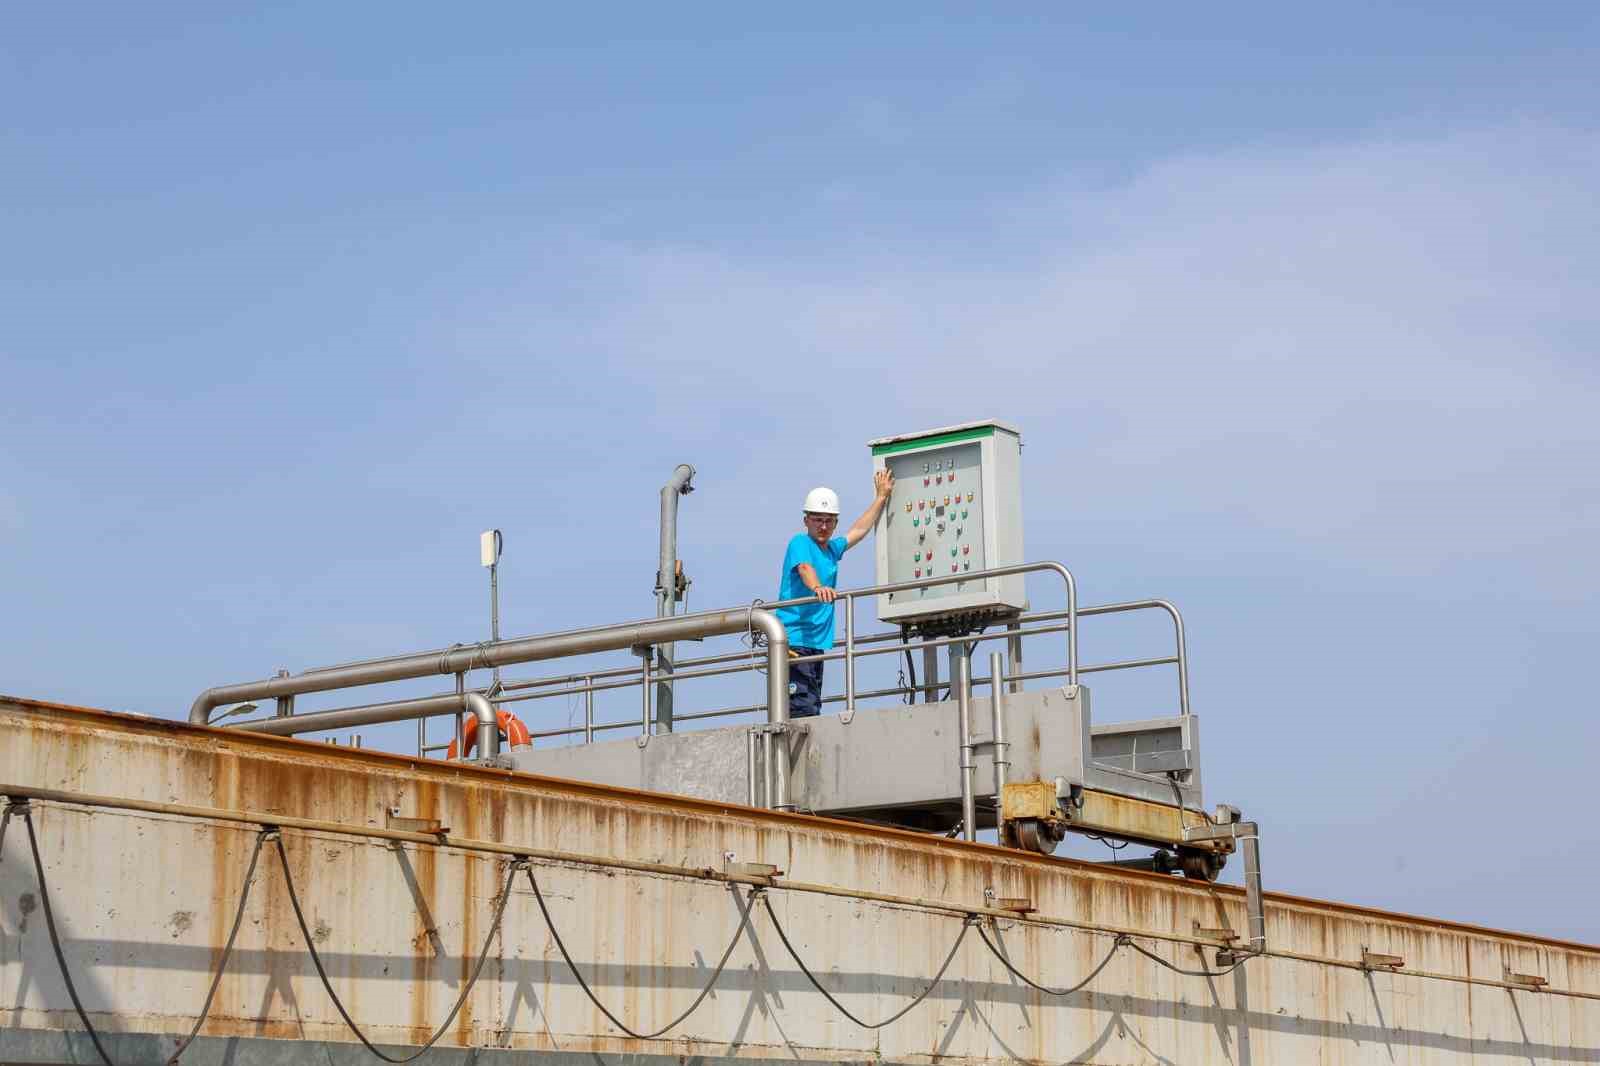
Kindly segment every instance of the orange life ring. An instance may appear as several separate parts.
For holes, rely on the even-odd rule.
[[[531,736],[526,726],[519,718],[507,711],[497,708],[498,730],[505,745],[513,748],[531,746]],[[463,725],[466,752],[469,756],[477,746],[478,719],[474,716],[467,716]],[[457,759],[457,743],[452,739],[447,751],[447,759]]]

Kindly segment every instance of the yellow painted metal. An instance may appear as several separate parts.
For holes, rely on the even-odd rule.
[[[1182,843],[1187,847],[1232,851],[1232,840],[1188,843],[1184,841],[1183,830],[1184,824],[1196,824],[1202,821],[1201,816],[1193,812],[1183,812],[1177,806],[1086,789],[1082,792],[1082,806],[1073,810],[1069,827],[1075,831],[1102,833],[1116,838],[1154,845],[1176,845]]]
[[[1005,821],[1032,819],[1048,822],[1060,821],[1062,817],[1058,804],[1055,785],[1051,782],[1037,781],[1008,782],[1003,789],[1002,802]]]

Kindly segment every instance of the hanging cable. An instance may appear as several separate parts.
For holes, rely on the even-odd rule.
[[[412,1054],[402,1057],[392,1057],[377,1048],[355,1023],[333,988],[315,945],[296,892],[286,852],[280,834],[274,840],[292,907],[314,966],[324,988],[349,1029],[372,1054],[388,1063],[401,1064],[413,1061],[429,1051],[449,1029],[479,979],[495,937],[499,931],[516,873],[529,862],[526,858],[518,858],[508,869],[506,883],[495,903],[494,918],[470,977],[446,1018],[425,1044]]]
[[[1054,996],[1066,996],[1080,991],[1094,980],[1112,960],[1122,947],[1132,943],[1126,935],[1118,935],[1103,959],[1078,983],[1066,988],[1058,989],[1041,984],[1021,973],[990,939],[980,923],[978,927],[978,934],[990,951],[1001,963],[1007,971],[1033,989]]]
[[[1179,966],[1165,959],[1129,938],[1126,942],[1133,950],[1154,962],[1178,974],[1197,977],[1215,977],[1226,976],[1250,959],[1256,957],[1255,953],[1238,953],[1230,965],[1214,971],[1206,968],[1192,969]]]
[[[554,924],[530,864],[527,875],[537,903],[559,952],[579,985],[596,1008],[619,1029],[629,1036],[641,1040],[655,1039],[669,1031],[688,1018],[701,1004],[709,994],[723,971],[737,944],[747,927],[755,896],[763,894],[758,890],[750,895],[748,905],[743,908],[740,922],[705,986],[686,1009],[663,1027],[651,1033],[639,1033],[627,1026],[600,1001],[574,962]]]
[[[167,1061],[167,1066],[174,1066],[199,1032],[208,1015],[219,987],[241,926],[261,851],[268,838],[276,839],[280,834],[276,828],[263,827],[258,833],[241,889],[239,904],[225,946],[218,963],[218,967],[194,1025],[188,1034],[180,1040]]]
[[[101,1060],[108,1066],[114,1066],[84,1008],[68,969],[55,923],[44,869],[31,816],[31,808],[28,802],[11,800],[7,807],[7,817],[13,812],[19,813],[26,829],[40,891],[40,899],[52,948],[63,980],[75,1010]]]
[[[976,920],[972,915],[967,915],[963,920],[962,928],[945,959],[925,989],[901,1009],[889,1017],[876,1023],[866,1022],[854,1014],[826,990],[801,958],[787,936],[772,907],[770,900],[763,894],[762,901],[775,930],[792,959],[815,988],[838,1010],[857,1025],[870,1030],[880,1029],[897,1021],[926,998],[940,982],[957,954],[968,930]]]

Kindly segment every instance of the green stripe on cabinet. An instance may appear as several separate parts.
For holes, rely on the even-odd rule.
[[[933,446],[991,437],[994,433],[994,426],[988,426],[877,445],[872,448],[872,456],[885,455]]]

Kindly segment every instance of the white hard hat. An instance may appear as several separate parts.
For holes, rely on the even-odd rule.
[[[825,487],[816,487],[807,494],[803,508],[804,512],[838,515],[840,511],[838,497],[832,489]]]

